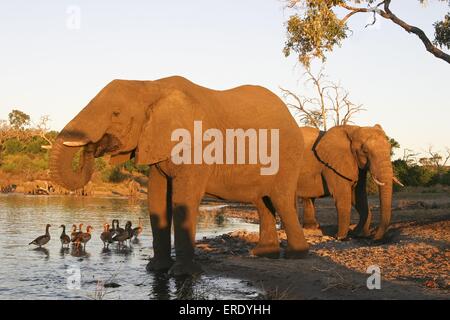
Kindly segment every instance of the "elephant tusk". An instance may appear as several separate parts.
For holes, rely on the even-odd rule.
[[[402,187],[405,187],[404,184],[402,184],[394,175],[393,180],[393,182],[397,184]]]
[[[372,177],[373,179],[376,184],[380,186],[384,186],[386,184],[384,183],[383,183],[378,180],[373,176]]]
[[[42,145],[41,148],[47,150],[52,149],[52,146],[50,145]]]
[[[87,143],[88,142],[80,141],[66,141],[62,143],[64,144],[63,145],[70,147],[81,147],[86,145]]]

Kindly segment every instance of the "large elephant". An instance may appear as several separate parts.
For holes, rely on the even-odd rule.
[[[113,164],[121,163],[135,156],[136,163],[151,165],[149,176],[148,199],[150,218],[152,228],[154,256],[146,267],[152,271],[167,271],[175,275],[198,273],[201,269],[193,260],[194,256],[196,221],[199,204],[205,194],[224,199],[254,203],[260,214],[272,216],[277,211],[285,226],[288,239],[287,257],[295,258],[304,256],[308,248],[296,211],[296,190],[299,171],[299,160],[303,152],[303,139],[298,133],[298,127],[285,105],[275,94],[264,88],[256,86],[245,86],[223,91],[212,90],[197,85],[181,77],[171,77],[152,81],[113,80],[61,131],[53,145],[50,163],[51,175],[54,181],[71,190],[80,188],[89,181],[93,172],[94,158],[110,153]],[[224,164],[217,160],[210,162],[201,161],[201,148],[207,145],[204,140],[216,142],[220,135],[225,137],[229,129],[239,129],[249,134],[243,142],[253,140],[251,132],[272,132],[272,137],[265,147],[260,145],[259,151],[249,149],[248,158],[271,150],[272,154],[279,157],[278,170],[267,174],[267,163]],[[181,141],[173,141],[173,135],[179,128],[194,135],[194,143],[185,142],[187,146],[194,146],[194,162],[199,164],[191,164],[174,161],[174,151]],[[262,232],[264,236],[253,252],[258,255],[272,255],[280,252],[276,229],[271,228]],[[171,231],[172,219],[174,225],[176,262],[171,259]],[[196,140],[195,121],[200,121],[205,135],[200,134],[200,143]],[[73,158],[81,151],[78,169],[73,170]],[[217,141],[215,152],[224,156],[223,146]],[[237,148],[237,143],[231,150],[232,161]],[[189,156],[183,148],[182,157]],[[279,141],[273,137],[278,132]],[[196,151],[200,146],[200,154]]]
[[[380,224],[373,239],[379,240],[383,237],[389,225],[391,217],[392,189],[393,182],[398,182],[394,176],[391,161],[391,147],[386,135],[379,124],[372,127],[364,127],[346,125],[335,127],[326,132],[321,132],[315,128],[303,127],[298,129],[305,142],[305,155],[299,160],[301,164],[298,186],[298,196],[302,198],[304,211],[304,228],[315,228],[319,226],[315,218],[314,199],[328,195],[333,195],[338,215],[338,228],[337,239],[346,239],[349,230],[352,205],[360,215],[360,221],[354,231],[355,235],[369,236],[370,232],[371,214],[368,204],[366,184],[368,170],[379,188],[380,214]]]

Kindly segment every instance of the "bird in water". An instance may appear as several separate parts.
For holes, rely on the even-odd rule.
[[[83,244],[83,249],[85,252],[87,242],[89,242],[91,238],[91,232],[93,229],[93,227],[89,225],[88,225],[85,233],[80,233],[82,234],[78,235],[75,241],[77,248],[79,248],[80,244]]]
[[[79,236],[83,234],[82,230],[83,224],[81,224],[83,223],[79,224],[79,229],[80,230],[76,231],[76,227],[74,224],[73,227],[74,228],[71,234],[71,242],[75,244]]]
[[[66,229],[65,225],[61,225],[60,228],[62,228],[62,232],[60,236],[60,239],[61,243],[63,249],[66,244],[68,248],[71,241],[71,238],[67,235],[65,231]]]
[[[116,226],[115,230],[117,234],[120,234],[124,232],[124,229],[119,226],[119,220],[115,219],[116,225]]]
[[[71,236],[70,236],[71,238],[72,243],[76,237],[77,233],[77,227],[74,223],[72,226]]]
[[[33,244],[36,245],[40,248],[49,242],[51,238],[49,232],[49,228],[52,226],[49,224],[46,225],[46,230],[45,234],[38,237],[36,239],[29,243],[29,245]]]
[[[112,234],[110,230],[109,231],[110,227],[107,223],[103,225],[104,229],[104,230],[100,236],[101,239],[104,245],[104,248],[108,248],[110,243],[112,243]]]
[[[129,220],[126,224],[125,229],[121,229],[124,231],[120,232],[120,230],[112,239],[112,241],[114,241],[118,242],[119,249],[123,244],[124,242],[131,238],[131,234],[132,230],[131,228],[132,224]]]
[[[116,223],[116,221],[118,220],[114,219],[113,218],[110,230],[112,237],[116,235],[117,234]]]
[[[133,236],[136,241],[138,237],[142,232],[143,230],[142,222],[142,218],[139,217],[139,222],[138,227],[133,228],[132,231],[132,238]]]

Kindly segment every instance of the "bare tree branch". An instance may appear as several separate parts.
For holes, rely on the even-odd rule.
[[[352,16],[357,13],[367,13],[371,12],[375,15],[377,14],[386,19],[390,20],[401,27],[409,33],[412,33],[419,37],[428,52],[432,54],[436,57],[450,63],[450,55],[440,50],[437,46],[433,45],[432,41],[427,37],[424,31],[417,27],[409,24],[404,21],[398,17],[392,12],[390,8],[391,0],[386,0],[379,3],[374,7],[364,8],[358,7],[354,7],[344,3],[339,4],[339,6],[349,11],[351,11],[341,20],[344,24]],[[384,4],[384,10],[378,9]],[[375,23],[375,17],[373,24]]]
[[[351,102],[349,98],[349,93],[340,86],[340,84],[329,81],[324,73],[323,68],[321,68],[318,74],[314,74],[308,67],[304,75],[308,77],[304,84],[312,83],[315,94],[315,96],[311,97],[299,96],[288,90],[281,88],[284,97],[288,99],[293,99],[293,103],[287,101],[287,106],[294,109],[298,112],[300,122],[306,125],[310,125],[326,131],[328,128],[328,121],[331,120],[334,125],[345,125],[351,123],[353,116],[357,113],[365,110],[361,105],[357,105]]]

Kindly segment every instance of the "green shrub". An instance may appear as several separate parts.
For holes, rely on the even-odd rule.
[[[96,158],[95,161],[95,170],[99,172],[102,172],[107,166],[107,165],[106,161],[102,158]]]
[[[105,169],[102,173],[102,179],[104,182],[119,183],[123,181],[128,177],[122,173],[119,165],[114,167]]]
[[[138,172],[143,175],[148,176],[149,174],[149,172],[150,166],[146,165],[137,165],[136,167]]]
[[[48,144],[43,138],[35,136],[29,141],[25,143],[25,146],[24,151],[27,153],[36,154],[43,153],[47,153],[46,150],[42,149],[41,145],[46,145]]]
[[[397,160],[393,162],[394,172],[396,175],[405,186],[428,186],[434,183],[434,177],[436,174],[433,170],[427,167],[416,165],[418,164],[408,165],[407,161],[401,160]]]
[[[6,140],[3,144],[3,149],[5,154],[16,154],[22,152],[24,149],[24,145],[22,142],[15,138],[14,138]]]
[[[25,154],[20,154],[18,155],[10,155],[5,157],[2,162],[1,169],[5,172],[19,174],[29,171],[30,172],[34,172],[43,171],[48,169],[48,158],[41,156],[37,156],[31,157]]]

